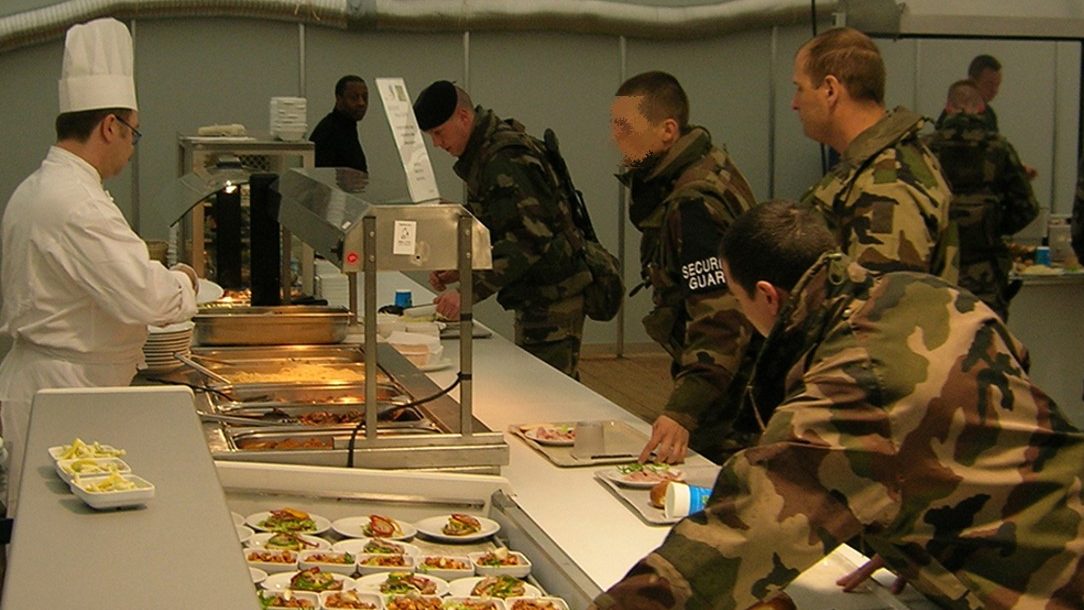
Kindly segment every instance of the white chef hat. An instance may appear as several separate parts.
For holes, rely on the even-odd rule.
[[[71,27],[67,32],[61,77],[59,81],[59,112],[63,113],[106,108],[116,108],[137,109],[133,69],[133,51],[131,35],[125,25],[113,18],[104,18]]]

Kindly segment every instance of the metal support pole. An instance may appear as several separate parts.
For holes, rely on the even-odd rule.
[[[472,218],[464,214],[458,218],[457,231],[458,267],[460,282],[461,309],[460,316],[460,372],[462,376],[459,388],[460,400],[460,432],[465,437],[469,437],[473,434],[472,399],[472,352],[473,330],[472,304],[473,300],[472,265]]]
[[[375,237],[376,217],[366,215],[362,220],[363,235],[364,313],[365,378],[365,405],[366,439],[371,442],[377,438],[377,403],[376,399],[377,371],[376,300],[376,250]]]

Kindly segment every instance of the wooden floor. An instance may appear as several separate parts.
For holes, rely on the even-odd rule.
[[[618,357],[611,355],[582,355],[579,365],[580,381],[586,386],[649,423],[653,422],[662,409],[672,389],[672,383],[669,372],[671,361],[669,355],[661,353],[637,353]]]

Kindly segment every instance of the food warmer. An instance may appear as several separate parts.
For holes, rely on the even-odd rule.
[[[376,270],[458,269],[468,277],[471,269],[492,267],[487,230],[457,204],[375,204],[361,198],[369,185],[365,174],[344,168],[294,169],[279,177],[279,220],[283,227],[342,268],[351,278],[351,313],[309,307],[219,308],[203,311],[197,317],[198,346],[191,351],[199,373],[186,369],[166,376],[164,380],[190,384],[208,390],[197,397],[197,406],[206,422],[208,441],[216,459],[374,468],[445,469],[474,472],[497,472],[508,460],[508,448],[501,433],[491,432],[473,417],[471,407],[471,332],[460,343],[459,404],[433,383],[394,349],[376,343]],[[349,323],[357,321],[357,271],[363,271],[365,303],[364,344],[341,343]],[[211,173],[191,191],[196,196],[224,181]],[[470,306],[464,305],[462,325],[470,325]],[[470,302],[470,282],[463,287],[465,304]],[[287,375],[299,369],[305,374]]]

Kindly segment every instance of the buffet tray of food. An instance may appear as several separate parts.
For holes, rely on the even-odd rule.
[[[581,573],[571,578],[568,559],[511,500],[505,479],[434,473],[402,474],[286,466],[282,477],[269,465],[219,463],[219,473],[246,563],[250,566],[257,596],[264,600],[306,599],[317,601],[310,608],[364,607],[373,610],[405,610],[412,608],[490,610],[570,610],[599,592]]]
[[[194,335],[197,344],[218,346],[229,345],[335,344],[343,342],[352,316],[347,308],[303,305],[273,306],[258,306],[202,309],[193,319],[196,325]]]

